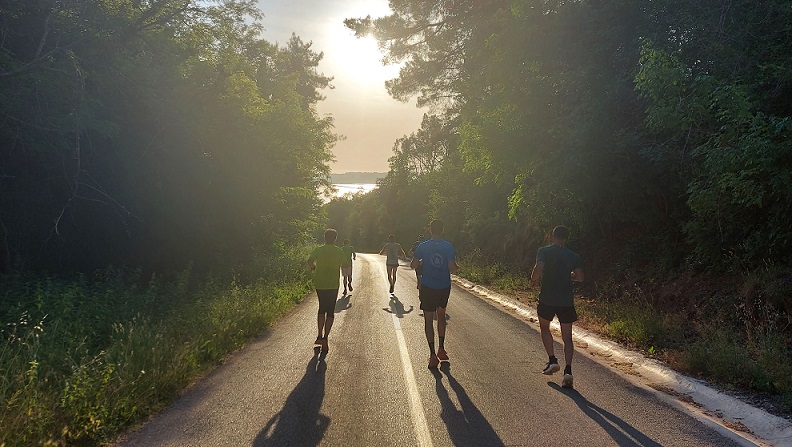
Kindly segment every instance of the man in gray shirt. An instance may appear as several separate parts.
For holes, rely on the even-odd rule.
[[[577,319],[573,298],[573,282],[582,282],[584,278],[580,256],[565,246],[570,232],[565,226],[558,226],[553,229],[551,236],[551,245],[540,248],[537,253],[536,262],[530,279],[534,282],[541,281],[541,286],[537,311],[542,341],[548,355],[549,360],[542,374],[552,374],[560,370],[557,359],[554,354],[553,343],[553,337],[549,327],[552,320],[557,316],[559,321],[564,345],[565,367],[562,383],[562,387],[573,388],[573,379],[571,367],[574,350],[572,336],[572,325]]]

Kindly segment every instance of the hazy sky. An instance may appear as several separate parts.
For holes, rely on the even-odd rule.
[[[269,41],[285,44],[294,31],[305,42],[312,41],[314,50],[325,54],[318,70],[327,76],[332,76],[335,89],[322,91],[327,98],[318,105],[319,114],[334,116],[336,133],[344,135],[346,139],[337,143],[333,150],[337,161],[331,165],[333,172],[362,171],[386,172],[388,168],[387,160],[392,154],[392,148],[396,139],[419,129],[424,111],[415,107],[415,102],[402,103],[390,97],[384,86],[384,81],[398,76],[398,67],[390,66],[384,67],[380,61],[381,56],[373,38],[357,39],[343,24],[343,19],[370,16],[377,18],[389,14],[388,0],[259,0],[258,4],[264,15],[264,38]]]

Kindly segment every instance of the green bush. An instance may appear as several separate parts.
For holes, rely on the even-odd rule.
[[[98,272],[90,280],[84,277],[71,281],[49,279],[41,281],[22,275],[6,278],[1,299],[0,317],[9,322],[3,329],[0,350],[0,444],[8,447],[44,444],[95,445],[108,440],[125,427],[165,405],[196,377],[262,331],[309,291],[309,283],[302,267],[306,254],[303,250],[287,250],[262,260],[249,271],[259,271],[258,278],[245,284],[234,278],[197,281],[189,267],[171,280],[154,276],[146,282],[139,271],[108,269]]]

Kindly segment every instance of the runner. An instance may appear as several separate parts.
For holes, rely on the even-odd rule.
[[[419,245],[425,241],[424,235],[420,233],[418,240],[415,241],[410,251],[411,255],[413,259],[415,251]],[[416,275],[417,283],[417,288],[420,289],[421,278],[423,269],[423,267],[420,263],[417,268],[414,269]]]
[[[388,242],[384,245],[379,254],[382,255],[386,255],[386,265],[389,283],[390,287],[389,291],[393,294],[396,280],[396,275],[399,259],[400,256],[406,259],[406,255],[400,244],[395,242],[395,235],[388,235]]]
[[[321,351],[326,354],[328,350],[328,336],[333,324],[335,308],[339,286],[339,268],[348,266],[350,262],[342,249],[336,246],[337,232],[333,229],[327,229],[324,234],[325,244],[314,249],[308,258],[308,266],[314,272],[313,281],[317,294],[319,305],[317,320],[318,335],[314,345],[321,345]]]
[[[356,260],[356,254],[354,250],[354,247],[350,245],[349,239],[345,239],[342,249],[344,251],[345,257],[348,263],[348,267],[342,267],[341,271],[343,276],[344,286],[344,290],[343,295],[347,295],[347,286],[349,291],[353,291],[352,282],[352,260]]]
[[[451,243],[442,239],[444,226],[442,221],[435,219],[430,224],[431,239],[419,245],[416,249],[410,266],[415,269],[421,264],[424,268],[419,291],[420,309],[424,311],[425,327],[425,332],[430,352],[428,367],[432,369],[439,367],[440,361],[450,360],[444,348],[446,328],[446,310],[451,288],[451,281],[450,274],[455,272],[459,269],[455,259],[455,250]],[[435,352],[433,319],[437,313],[437,329],[439,341],[439,347]]]
[[[537,309],[540,325],[541,338],[549,358],[542,374],[552,374],[560,370],[557,359],[554,354],[553,339],[549,326],[554,317],[558,316],[564,345],[565,367],[562,382],[562,388],[573,388],[573,379],[571,367],[574,350],[572,336],[572,326],[577,317],[573,299],[573,281],[582,282],[584,278],[581,259],[579,255],[565,247],[569,232],[565,226],[558,226],[553,229],[551,237],[551,245],[540,248],[537,253],[536,262],[532,272],[531,278],[533,282],[541,281],[541,285]]]

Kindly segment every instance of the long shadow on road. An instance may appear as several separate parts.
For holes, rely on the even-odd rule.
[[[578,405],[582,412],[603,428],[608,435],[621,447],[662,447],[662,445],[656,442],[640,431],[617,416],[598,406],[590,402],[576,390],[572,389],[565,389],[553,382],[548,382],[548,385],[571,399]]]
[[[307,365],[305,374],[287,398],[281,411],[273,416],[265,425],[253,441],[252,446],[258,447],[296,445],[309,447],[318,445],[322,439],[326,430],[330,423],[330,418],[320,413],[325,391],[325,380],[326,364],[317,347],[312,358]]]
[[[450,438],[454,446],[458,447],[463,446],[478,446],[501,447],[505,445],[488,421],[471,400],[463,387],[452,375],[449,363],[441,363],[440,371],[434,370],[432,372],[436,380],[436,392],[441,404],[441,418],[445,424]],[[445,377],[451,389],[455,394],[460,406],[457,408],[443,382],[443,377]]]
[[[352,307],[352,303],[350,302],[351,294],[343,294],[342,297],[337,300],[334,311],[335,313],[339,313],[349,309]]]
[[[391,313],[395,315],[399,318],[403,318],[405,314],[411,313],[414,308],[411,304],[409,309],[405,309],[404,305],[399,299],[396,295],[390,295],[389,308],[383,308],[386,312]]]

